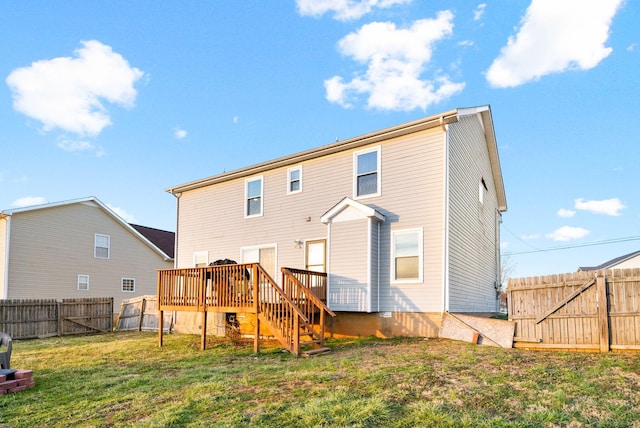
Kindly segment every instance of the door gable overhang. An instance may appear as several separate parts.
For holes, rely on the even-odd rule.
[[[375,209],[352,199],[348,197],[344,197],[340,202],[335,205],[321,217],[321,222],[327,224],[335,222],[364,219],[368,218],[380,222],[385,222],[385,216]]]

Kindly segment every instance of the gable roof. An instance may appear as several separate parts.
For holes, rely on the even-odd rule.
[[[157,245],[150,239],[124,220],[106,205],[95,197],[88,197],[51,203],[4,210],[0,211],[0,218],[5,217],[24,212],[48,209],[67,205],[93,203],[101,209],[108,215],[157,253],[166,260],[173,260],[173,250],[170,254]]]
[[[159,248],[172,259],[174,257],[175,237],[175,233],[168,231],[153,228],[134,224],[129,224],[136,230]]]
[[[621,256],[620,256],[605,262],[597,266],[578,267],[578,271],[588,271],[606,269],[613,267],[628,260],[640,255],[640,250]]]
[[[327,224],[335,221],[343,216],[346,220],[358,218],[371,218],[380,222],[385,222],[385,216],[373,208],[347,197],[346,197],[324,214],[321,217],[321,222]]]
[[[507,211],[505,190],[502,176],[490,106],[485,105],[476,107],[461,108],[430,116],[421,119],[387,128],[360,136],[337,142],[276,159],[171,187],[164,190],[174,195],[178,195],[186,191],[192,190],[210,185],[257,174],[280,167],[290,166],[304,161],[351,149],[428,129],[444,126],[459,121],[461,117],[472,115],[480,115],[485,134],[498,201],[498,207],[500,211]]]

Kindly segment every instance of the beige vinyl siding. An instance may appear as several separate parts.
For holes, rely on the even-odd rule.
[[[494,286],[497,275],[497,197],[490,167],[488,152],[482,126],[478,116],[469,116],[456,123],[449,125],[450,138],[449,143],[450,180],[449,193],[449,312],[496,312],[496,295]],[[488,189],[484,194],[484,203],[480,205],[478,187],[483,177]]]
[[[283,267],[305,268],[304,248],[296,248],[294,241],[327,237],[327,226],[320,222],[320,217],[345,197],[353,197],[353,153],[354,149],[296,163],[304,168],[302,192],[287,195],[287,165],[271,170],[260,172],[264,180],[264,216],[244,219],[244,210],[244,177],[187,191],[178,196],[179,211],[177,267],[192,266],[194,251],[209,251],[209,261],[226,258],[240,261],[240,247],[273,244],[278,244],[278,270]],[[442,310],[443,273],[442,267],[444,192],[444,132],[440,127],[356,148],[359,150],[381,146],[381,196],[357,200],[376,209],[387,217],[387,222],[380,224],[380,311],[427,312],[438,312]],[[424,284],[390,285],[390,230],[424,227]]]
[[[337,311],[355,311],[366,312],[370,309],[369,294],[369,260],[368,253],[369,219],[364,219],[355,220],[332,223],[331,227],[330,246],[329,250],[330,256],[329,263],[330,269],[328,291],[329,289],[328,301],[330,307]]]
[[[6,252],[7,248],[7,240],[8,222],[9,222],[8,218],[0,218],[0,299],[7,299],[5,286],[6,284],[6,279],[7,265],[6,267],[7,260],[7,256]]]
[[[612,268],[619,269],[636,268],[640,267],[640,256],[635,256],[616,265]]]
[[[11,216],[11,243],[9,265],[9,298],[57,298],[114,297],[114,309],[118,312],[122,298],[130,298],[135,295],[153,294],[157,292],[157,278],[156,269],[172,267],[172,263],[167,261],[124,226],[91,201],[17,213]],[[94,259],[94,237],[96,233],[110,235],[110,259]],[[121,281],[122,277],[135,278],[135,293],[121,291]],[[78,274],[89,275],[89,291],[82,291],[77,289]]]

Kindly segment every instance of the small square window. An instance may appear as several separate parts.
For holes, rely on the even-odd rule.
[[[77,289],[80,291],[88,291],[89,289],[89,275],[83,274],[79,274],[77,278]]]
[[[95,234],[94,241],[94,257],[102,259],[109,259],[110,255],[110,236],[102,234]]]
[[[135,279],[133,278],[122,278],[121,283],[121,291],[124,292],[135,292]]]
[[[289,168],[287,171],[288,178],[287,181],[287,194],[291,194],[298,193],[302,191],[302,166],[296,166],[298,167]]]

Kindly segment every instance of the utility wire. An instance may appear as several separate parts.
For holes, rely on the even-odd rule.
[[[516,252],[506,252],[502,254],[506,256],[526,254],[541,252],[547,252],[584,247],[602,245],[640,240],[640,236],[634,236],[632,237],[618,238],[600,241],[596,241],[587,243],[570,245],[561,246],[544,249],[538,249],[526,251]]]

